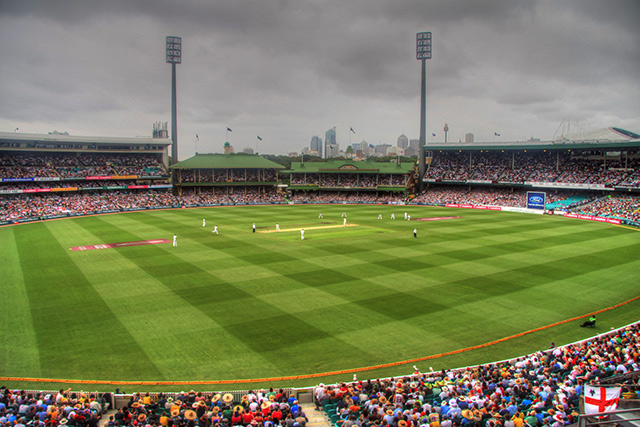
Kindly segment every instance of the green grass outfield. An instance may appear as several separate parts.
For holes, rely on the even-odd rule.
[[[262,206],[161,210],[95,216],[0,227],[1,293],[3,301],[0,317],[0,376],[15,377],[127,381],[189,381],[269,378],[350,369],[412,359],[474,346],[619,304],[640,295],[640,231],[599,223],[546,216],[474,210],[419,207],[308,205],[304,206]],[[417,364],[423,370],[489,362],[547,348],[552,340],[561,345],[638,320],[640,305],[637,301],[599,315],[598,328],[585,330],[576,321],[485,348]],[[170,238],[178,234],[178,248],[163,244],[71,252],[74,246]],[[411,373],[411,364],[357,374],[360,379]],[[327,378],[286,381],[278,385],[312,385],[322,381],[351,380],[352,373]],[[417,221],[419,217],[461,216],[453,220]],[[206,386],[202,390],[233,389],[234,385]],[[351,226],[342,227],[341,212],[346,212]],[[305,241],[300,241],[300,227],[306,228]],[[409,212],[413,221],[403,221],[403,212]],[[98,385],[97,389],[113,390],[111,385]],[[284,232],[273,233],[276,221]],[[210,232],[218,224],[220,236]],[[245,384],[234,388],[250,388],[258,386]],[[254,221],[259,233],[250,232]]]

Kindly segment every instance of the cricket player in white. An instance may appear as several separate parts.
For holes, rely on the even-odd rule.
[[[219,235],[218,228],[217,224],[215,227],[214,225],[214,230],[211,232],[216,234]]]
[[[343,218],[343,225],[346,226],[347,224],[347,218],[345,218],[347,217]]]
[[[378,214],[378,220],[382,220],[382,214]]]
[[[301,240],[304,240],[304,229],[301,229]]]
[[[320,219],[324,218],[323,217],[323,215],[321,212],[318,217]]]
[[[203,218],[202,223],[202,224],[203,229],[206,225],[206,220],[207,219]]]
[[[276,223],[276,232],[280,232],[280,228],[278,223]]]
[[[177,236],[178,235],[174,234],[173,239],[173,247],[177,247]]]
[[[391,215],[391,219],[394,220],[395,220],[395,215],[393,212]]]

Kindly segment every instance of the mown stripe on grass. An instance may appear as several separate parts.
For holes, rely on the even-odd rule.
[[[15,234],[19,226],[0,228],[0,261],[2,281],[1,294],[4,302],[0,311],[0,343],[0,366],[5,367],[2,372],[18,375],[42,376],[37,338],[32,317],[22,269],[20,263]],[[11,371],[5,370],[11,366]]]
[[[135,360],[143,360],[151,373],[160,374],[153,369],[151,360],[146,357],[132,337],[128,334],[85,276],[70,259],[70,254],[65,239],[64,231],[71,223],[55,227],[60,234],[53,235],[47,223],[32,224],[27,227],[16,228],[18,254],[37,338],[42,376],[65,376],[73,378],[104,378],[103,366],[111,363],[113,355],[127,354]],[[123,377],[135,377],[138,372],[125,362],[119,368]]]
[[[167,289],[171,291],[179,306],[184,302],[190,306],[183,316],[188,319],[193,309],[211,321],[197,326],[201,336],[198,341],[210,343],[213,348],[219,341],[220,329],[224,330],[224,345],[220,350],[227,348],[234,350],[228,353],[220,352],[219,360],[210,358],[210,353],[196,346],[179,350],[170,344],[180,339],[180,335],[167,334],[164,339],[166,349],[179,351],[186,367],[173,367],[171,375],[177,378],[194,375],[194,365],[199,366],[196,371],[201,370],[202,375],[232,376],[252,369],[258,372],[286,372],[295,366],[299,368],[310,361],[298,355],[298,361],[292,363],[289,348],[304,345],[313,345],[311,341],[334,340],[335,345],[348,348],[349,344],[334,338],[308,324],[304,320],[276,307],[269,305],[232,283],[220,280],[215,274],[204,270],[195,264],[188,262],[189,252],[204,248],[200,243],[187,237],[181,240],[178,248],[122,248],[121,252],[126,249],[135,249],[128,252],[128,260],[152,276]],[[226,365],[230,357],[238,363],[238,354],[246,356],[245,364],[221,373],[220,361]],[[280,327],[292,327],[291,331],[307,331],[298,336],[289,337],[281,332]],[[172,229],[188,229],[180,235],[198,234],[190,229],[191,225],[171,224]],[[126,218],[145,223],[143,215]],[[138,252],[154,253],[155,256],[137,257]],[[166,221],[161,221],[161,228],[170,227]],[[235,348],[234,342],[241,344],[245,349]],[[176,302],[167,301],[168,306],[175,307]],[[173,325],[181,330],[182,322]],[[180,252],[183,247],[187,247],[188,253]],[[254,319],[254,313],[260,317]],[[119,228],[113,224],[109,226]]]
[[[183,378],[195,375],[206,377],[216,374],[228,367],[230,375],[239,374],[238,367],[228,366],[229,359],[240,361],[242,356],[230,357],[230,355],[244,355],[251,354],[241,341],[224,330],[218,321],[202,310],[202,294],[192,290],[196,283],[216,283],[222,287],[227,298],[245,299],[250,297],[241,291],[232,292],[233,288],[180,257],[178,248],[155,247],[150,251],[138,248],[124,248],[113,251],[126,262],[134,265],[153,280],[144,282],[146,296],[139,298],[119,298],[114,294],[109,300],[111,305],[124,307],[119,312],[119,316],[147,354],[152,357],[163,378]],[[98,239],[103,235],[117,234],[133,240],[138,237],[127,230],[136,230],[135,226],[127,227],[135,222],[127,214],[124,223],[100,218],[97,222],[80,224]],[[149,322],[149,309],[157,313],[157,319]],[[259,365],[265,369],[269,367],[266,361]],[[159,230],[144,230],[158,234]],[[176,364],[178,354],[182,363]],[[184,238],[181,245],[189,245]],[[212,295],[216,295],[215,289],[210,289]],[[104,229],[112,229],[107,234]],[[225,343],[222,348],[217,343]],[[255,359],[243,361],[249,363]]]

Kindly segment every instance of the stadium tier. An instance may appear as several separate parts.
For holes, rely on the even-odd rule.
[[[168,167],[167,149],[170,142],[162,138],[123,138],[77,137],[56,133],[45,135],[0,133],[0,222],[15,222],[103,212],[170,207],[273,203],[401,203],[516,208],[526,208],[526,191],[533,190],[545,192],[548,211],[577,214],[583,217],[610,218],[635,225],[640,217],[637,195],[640,191],[640,144],[634,133],[608,131],[618,139],[610,140],[599,134],[601,140],[587,141],[508,143],[497,145],[460,144],[427,146],[426,192],[415,195],[416,168],[414,163],[332,160],[324,162],[293,162],[289,171],[279,164],[256,155],[236,154],[200,154]]]

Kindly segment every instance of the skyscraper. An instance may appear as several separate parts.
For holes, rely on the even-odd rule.
[[[474,134],[472,133],[467,133],[465,136],[465,143],[474,143]]]
[[[310,150],[315,150],[321,158],[323,157],[323,153],[324,153],[323,149],[322,140],[319,136],[312,136],[310,143]]]
[[[332,157],[328,154],[334,151],[334,149],[337,154],[338,148],[336,138],[336,126],[330,129],[325,132],[325,141],[324,148],[325,146],[324,154],[324,158],[328,158]],[[332,148],[333,145],[336,148]]]
[[[403,134],[402,134],[398,137],[397,142],[397,147],[400,148],[404,149],[408,147],[409,143],[409,140],[407,136]]]

